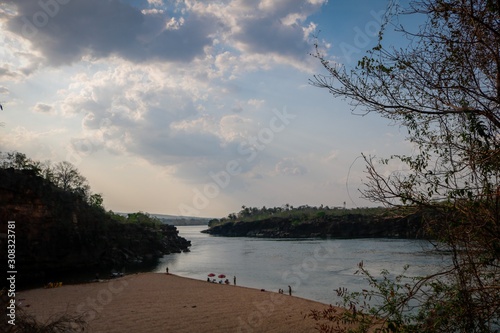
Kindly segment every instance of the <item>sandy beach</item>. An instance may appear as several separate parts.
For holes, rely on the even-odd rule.
[[[323,309],[328,305],[296,297],[274,291],[266,291],[230,285],[219,284],[159,273],[141,273],[110,280],[78,285],[70,285],[49,289],[33,289],[17,293],[17,300],[23,310],[40,320],[44,320],[56,314],[66,312],[84,314],[91,332],[190,332],[316,332],[314,320],[304,316],[314,309]]]

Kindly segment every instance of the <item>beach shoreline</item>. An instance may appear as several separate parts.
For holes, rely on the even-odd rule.
[[[323,310],[329,305],[318,302],[273,291],[263,291],[253,288],[215,283],[164,273],[139,273],[108,280],[50,288],[43,288],[24,290],[17,294],[16,301],[20,309],[42,321],[63,313],[82,315],[88,324],[91,332],[253,332],[316,332],[315,327],[316,322],[307,316],[311,310]]]

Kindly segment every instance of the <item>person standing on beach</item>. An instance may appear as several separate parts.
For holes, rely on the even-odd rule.
[[[288,285],[289,293],[290,296],[292,296],[292,289],[290,285]]]
[[[170,268],[166,267],[166,272],[167,276],[169,273],[169,269]]]
[[[236,287],[236,276],[234,276],[233,279],[234,284]]]

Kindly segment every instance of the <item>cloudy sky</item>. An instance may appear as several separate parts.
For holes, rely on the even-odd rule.
[[[375,44],[377,31],[387,1],[359,0],[236,0],[201,1],[190,0],[3,0],[0,6],[0,102],[4,108],[0,113],[0,151],[20,151],[37,160],[70,161],[87,177],[93,191],[103,195],[106,208],[121,212],[144,211],[152,213],[221,217],[240,210],[241,206],[321,205],[354,207],[374,205],[361,199],[358,192],[364,178],[364,166],[359,157],[362,152],[382,157],[409,151],[403,130],[376,115],[355,116],[346,101],[333,99],[327,91],[311,86],[308,81],[316,74],[325,72],[311,53],[316,37],[323,51],[331,61],[353,66],[366,49]]]

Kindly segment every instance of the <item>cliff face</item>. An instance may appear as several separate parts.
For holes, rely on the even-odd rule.
[[[314,219],[305,223],[295,224],[288,218],[275,217],[258,221],[246,222],[231,222],[212,227],[204,232],[215,235],[241,237],[286,238],[308,238],[312,237],[333,238],[421,238],[426,237],[422,230],[422,224],[419,218],[415,216],[408,218],[376,218],[368,216],[351,214],[349,215]]]
[[[188,250],[190,242],[179,236],[176,227],[164,225],[159,229],[148,228],[140,225],[119,223],[113,220],[102,210],[91,207],[74,194],[62,191],[47,181],[27,171],[8,169],[0,169],[0,231],[1,261],[6,262],[6,237],[8,221],[15,221],[16,268],[20,277],[26,279],[43,275],[49,271],[67,271],[93,267],[106,267],[119,269],[124,264],[149,259],[171,253]]]

